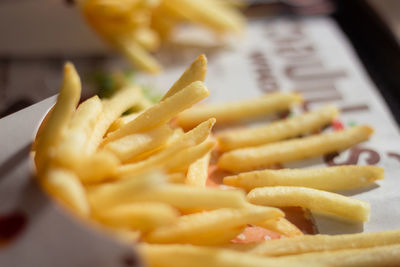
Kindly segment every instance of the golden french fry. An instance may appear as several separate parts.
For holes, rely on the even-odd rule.
[[[173,133],[171,127],[165,124],[146,132],[141,132],[134,134],[129,135],[108,143],[104,147],[105,150],[113,152],[122,162],[126,162],[134,157],[147,152],[155,150],[160,147],[161,147],[166,143]]]
[[[50,169],[40,180],[43,186],[51,195],[56,196],[61,202],[74,211],[79,214],[84,216],[88,216],[90,212],[90,208],[87,200],[85,190],[83,186],[80,182],[78,178],[73,172],[63,169]]]
[[[272,186],[300,186],[330,191],[352,189],[369,185],[375,181],[384,178],[384,169],[376,166],[365,166],[349,165],[347,166],[338,166],[326,168],[308,169],[295,169],[265,170],[242,173],[232,176],[228,176],[224,178],[224,184],[243,188],[249,190],[259,187]]]
[[[160,202],[168,204],[181,210],[206,209],[214,209],[226,207],[229,208],[238,208],[246,206],[247,203],[244,196],[244,193],[238,190],[222,190],[211,188],[199,188],[176,184],[158,185],[156,180],[145,177],[143,178],[137,177],[131,178],[126,181],[122,180],[112,184],[98,186],[88,192],[88,197],[92,206],[95,210],[111,207],[117,205],[138,202]]]
[[[301,230],[299,228],[283,217],[279,218],[277,218],[271,219],[257,223],[255,224],[257,225],[281,234],[287,237],[302,236],[303,234]]]
[[[179,214],[177,210],[166,204],[162,203],[152,203],[136,203],[125,205],[116,206],[112,208],[98,211],[94,217],[102,223],[114,227],[141,230],[139,231],[146,232],[165,225],[169,225],[177,220]]]
[[[253,254],[268,256],[282,256],[307,253],[313,252],[332,251],[350,249],[376,247],[396,244],[400,244],[400,230],[390,231],[370,233],[343,234],[341,235],[307,235],[299,236],[288,239],[280,239],[272,240],[255,244],[251,244],[231,245],[230,248],[238,249]]]
[[[400,244],[394,244],[396,245],[391,245],[357,249],[339,250],[335,251],[317,252],[282,257],[288,260],[292,260],[297,261],[301,265],[309,265],[307,264],[317,262],[326,266],[374,266],[398,266],[400,259]]]
[[[131,113],[131,114],[120,117],[113,122],[110,126],[107,132],[107,134],[115,131],[119,129],[124,125],[135,119],[140,113]]]
[[[164,96],[161,101],[173,95],[187,86],[196,81],[201,81],[203,82],[205,78],[207,70],[207,60],[204,54],[203,54],[198,57],[195,60],[185,71],[181,76],[173,85]]]
[[[111,99],[107,100],[103,100],[103,111],[100,115],[94,127],[93,133],[89,140],[87,148],[87,153],[91,154],[95,152],[103,139],[103,138],[111,124],[124,112],[137,103],[141,98],[141,93],[139,87],[127,87],[117,92]]]
[[[214,1],[204,0],[200,1],[182,0],[170,0],[168,1],[164,1],[165,6],[168,10],[177,16],[184,18],[186,20],[193,22],[200,23],[212,28],[216,31],[221,32],[229,31],[236,32],[241,32],[244,24],[243,20],[241,15],[233,9],[225,5],[219,5]]]
[[[219,246],[229,244],[230,241],[234,239],[240,234],[242,233],[246,226],[238,226],[240,227],[228,228],[224,228],[222,232],[219,228],[218,230],[210,229],[207,233],[203,233],[195,234],[191,235],[192,240],[196,240],[194,242],[198,245],[215,246]]]
[[[186,171],[189,167],[193,163],[197,160],[210,153],[211,150],[215,147],[216,143],[215,141],[205,141],[193,147],[191,147],[178,153],[171,157],[168,161],[164,166],[164,168],[171,172]]]
[[[206,182],[208,178],[208,170],[210,161],[211,153],[209,152],[201,158],[192,163],[189,167],[187,173],[185,181],[185,184],[195,186],[201,187],[205,187],[206,186]]]
[[[253,128],[247,128],[235,130],[228,130],[217,135],[218,144],[221,150],[231,150],[241,148],[261,145],[299,136],[300,135],[311,133],[330,123],[337,115],[339,111],[334,107],[329,106],[291,118],[286,119]]]
[[[191,83],[191,84],[172,96],[160,102],[141,113],[138,117],[118,130],[109,134],[106,139],[105,143],[118,139],[130,134],[150,129],[167,122],[173,118],[177,114],[183,110],[191,106],[209,95],[209,91],[201,81]]]
[[[301,97],[297,94],[293,93],[275,93],[254,99],[224,104],[211,104],[194,107],[185,111],[178,115],[178,124],[184,128],[188,128],[192,127],[200,122],[212,117],[215,117],[219,123],[223,123],[234,122],[246,119],[263,116],[290,108],[291,105],[302,101]]]
[[[71,167],[71,168],[79,177],[82,182],[86,184],[99,183],[111,178],[116,174],[120,163],[117,157],[111,153],[104,151],[100,151],[96,153],[85,157],[80,158],[80,162]]]
[[[128,164],[124,165],[119,168],[118,175],[121,176],[125,176],[156,167],[166,168],[171,158],[181,151],[185,149],[198,144],[203,141],[208,137],[215,122],[215,119],[210,119],[202,123],[198,126],[192,130],[186,133],[180,138],[173,142],[163,150],[147,159],[136,163]]]
[[[58,97],[57,102],[53,108],[47,119],[47,121],[36,144],[36,148],[35,161],[37,170],[40,174],[43,170],[49,163],[50,159],[54,157],[55,151],[55,147],[60,141],[65,131],[79,101],[81,92],[81,84],[79,76],[77,73],[73,64],[68,62],[64,67],[64,75],[62,85]]]
[[[102,104],[100,99],[96,96],[94,96],[79,105],[72,117],[61,141],[56,150],[56,161],[61,165],[67,168],[72,168],[81,162],[82,158],[86,156],[86,147],[93,130],[98,117],[102,110]]]
[[[267,187],[257,188],[250,191],[247,196],[248,201],[254,204],[278,207],[293,206],[298,206],[325,213],[333,214],[357,221],[368,221],[370,212],[370,207],[369,203],[359,200],[347,197],[334,193],[303,187],[277,186],[275,187]]]
[[[140,45],[146,49],[150,51],[153,51],[159,48],[160,44],[160,38],[156,32],[150,28],[145,27],[141,27],[134,30],[133,35],[134,40]]]
[[[130,229],[122,228],[109,227],[103,226],[104,230],[105,230],[113,236],[120,240],[121,240],[126,243],[131,245],[133,243],[139,242],[141,235],[140,231]]]
[[[268,144],[256,147],[237,149],[226,153],[221,156],[218,162],[218,166],[222,169],[228,170],[236,172],[260,168],[269,166],[273,164],[298,160],[326,154],[346,149],[354,145],[367,140],[373,132],[372,128],[368,126],[356,126],[345,130],[329,133],[315,135],[303,138],[300,138]]]
[[[198,240],[192,237],[197,236],[207,235],[210,231],[223,233],[224,229],[229,229],[244,226],[248,224],[253,224],[258,222],[283,216],[283,213],[279,209],[253,206],[242,209],[219,209],[211,211],[191,214],[179,217],[175,223],[170,225],[162,226],[149,233],[145,240],[151,243],[179,243],[203,245],[215,244],[215,241],[211,239],[211,237]]]
[[[139,244],[137,247],[139,252],[143,257],[146,265],[152,267],[185,267],[189,266],[194,267],[202,267],[206,266],[221,267],[257,267],[280,266],[299,266],[299,263],[294,260],[263,257],[225,249],[204,247],[189,245],[159,245]],[[312,263],[307,263],[307,266],[324,266]]]
[[[172,173],[167,176],[167,180],[170,184],[171,183],[183,184],[186,178],[185,174],[181,172],[176,172],[178,173]]]

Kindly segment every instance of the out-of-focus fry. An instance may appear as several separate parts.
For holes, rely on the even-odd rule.
[[[64,67],[64,75],[62,84],[58,98],[56,103],[47,119],[46,126],[41,133],[36,145],[35,161],[37,170],[40,173],[55,155],[55,146],[61,139],[64,133],[79,101],[81,92],[81,84],[79,76],[77,73],[73,64],[68,62]]]
[[[82,157],[85,157],[87,143],[92,133],[98,117],[102,110],[102,104],[100,99],[96,96],[95,96],[78,105],[79,106],[73,115],[62,140],[57,148],[56,160],[62,165],[69,168],[72,168],[81,162]]]
[[[265,187],[253,189],[247,196],[248,201],[254,204],[278,207],[293,206],[298,206],[312,210],[336,215],[357,221],[368,221],[370,213],[370,207],[369,203],[359,200],[347,197],[334,193],[309,188],[301,187],[278,186],[276,187]]]
[[[205,0],[200,1],[182,0],[170,0],[168,1],[164,1],[165,7],[171,12],[172,12],[178,16],[184,18],[189,21],[202,23],[207,26],[211,27],[217,31],[222,32],[226,31],[241,32],[243,27],[244,22],[241,15],[237,12],[227,6],[218,5],[215,1]]]
[[[165,165],[165,168],[169,171],[173,172],[182,171],[186,171],[189,167],[193,163],[197,160],[210,153],[211,150],[215,147],[216,143],[215,141],[205,141],[200,144],[182,151],[171,157]],[[208,166],[208,162],[204,163]]]
[[[159,127],[153,129],[149,131],[141,133],[132,134],[108,143],[104,147],[104,149],[113,152],[122,162],[126,162],[134,157],[139,155],[156,149],[162,146],[166,143],[173,133],[173,130],[166,124]]]
[[[351,189],[365,186],[370,184],[377,180],[384,178],[384,169],[376,166],[361,166],[353,165],[351,166],[338,166],[326,168],[310,169],[295,169],[265,170],[242,173],[232,176],[228,176],[224,178],[224,184],[243,188],[249,190],[259,187],[272,186],[300,186],[330,191]]]
[[[309,253],[298,255],[287,256],[282,258],[297,261],[301,265],[308,265],[308,263],[319,263],[325,266],[347,266],[351,267],[366,266],[398,266],[400,259],[400,244],[396,244],[394,245],[380,246],[376,247],[356,249],[343,250]]]
[[[207,60],[204,54],[203,54],[196,58],[196,59],[185,71],[181,76],[173,85],[164,96],[161,101],[173,95],[187,86],[196,81],[201,81],[203,82],[205,78],[207,70]]]
[[[140,231],[129,229],[123,228],[107,227],[103,226],[102,228],[103,228],[113,236],[117,238],[119,240],[123,240],[121,241],[125,242],[130,245],[139,241],[141,236],[141,235]]]
[[[155,32],[150,28],[145,27],[141,27],[139,28],[134,30],[133,35],[133,37],[137,43],[146,49],[150,51],[153,51],[157,49],[160,45],[160,39],[157,33]]]
[[[120,167],[118,172],[119,176],[124,176],[135,173],[154,168],[155,166],[160,167],[165,167],[170,161],[171,157],[173,157],[179,152],[190,147],[198,144],[204,141],[208,137],[213,126],[215,122],[215,119],[210,119],[202,123],[198,126],[192,130],[186,133],[180,138],[173,142],[163,150],[147,159],[136,163],[128,164],[124,165]]]
[[[302,236],[303,234],[301,230],[299,228],[283,217],[279,218],[276,218],[263,221],[254,224],[263,227],[267,229],[283,235],[287,237]]]
[[[124,112],[134,105],[139,101],[141,97],[141,93],[139,88],[135,87],[127,87],[117,92],[111,99],[107,100],[103,100],[103,111],[100,115],[95,125],[92,135],[89,140],[87,148],[87,153],[90,154],[95,152],[100,144],[103,138],[111,124]]]
[[[253,254],[267,256],[282,256],[307,253],[313,252],[330,251],[349,249],[364,248],[383,246],[396,244],[400,244],[400,230],[393,230],[395,231],[390,231],[371,233],[363,233],[334,235],[309,235],[299,236],[288,239],[283,239],[269,240],[269,241],[256,244],[234,245],[229,247]]]
[[[343,150],[348,148],[354,145],[367,140],[373,132],[372,128],[368,126],[356,126],[345,130],[330,133],[314,135],[307,137],[278,142],[255,147],[233,150],[222,155],[219,160],[218,165],[220,168],[236,172],[250,170],[269,166],[273,164],[303,159]]]
[[[189,187],[185,185],[173,184],[158,186],[147,185],[145,190],[137,190],[137,188],[145,187],[136,185],[141,182],[133,182],[131,178],[129,183],[120,183],[109,185],[105,185],[90,191],[88,195],[91,206],[97,210],[121,204],[125,204],[137,202],[162,202],[173,206],[183,211],[197,209],[236,208],[245,207],[247,203],[244,196],[244,193],[238,190],[222,190],[211,188],[207,188]]]
[[[235,130],[231,130],[218,134],[217,138],[219,146],[222,150],[230,150],[245,147],[250,147],[274,142],[290,138],[296,137],[300,135],[311,133],[330,123],[337,115],[339,111],[334,107],[328,106],[312,112],[306,113],[301,115],[254,128],[247,128]]]
[[[177,173],[172,173],[168,175],[167,176],[167,180],[170,184],[171,183],[183,184],[186,178],[185,174],[181,172],[175,172]]]
[[[285,110],[294,104],[302,101],[301,97],[297,94],[293,93],[274,93],[255,99],[241,101],[224,104],[211,104],[194,107],[185,111],[178,115],[178,124],[184,128],[190,128],[202,121],[212,117],[215,117],[219,123],[225,123],[234,122],[246,119],[258,117]]]
[[[210,161],[211,153],[207,153],[206,155],[192,163],[189,167],[187,173],[185,181],[185,184],[193,186],[204,187],[206,186],[206,182],[208,177],[208,170]]]
[[[132,204],[124,205],[113,207],[114,208],[98,211],[95,216],[98,220],[104,224],[116,227],[140,230],[140,231],[145,232],[152,230],[155,228],[170,224],[177,220],[179,214],[177,210],[166,204],[162,203],[136,203]]]
[[[109,134],[105,140],[105,143],[121,138],[127,135],[149,129],[167,122],[180,112],[196,103],[209,95],[209,91],[201,81],[196,81],[191,84],[172,96],[160,102],[146,110],[135,119],[118,130]]]
[[[62,202],[71,209],[79,214],[84,216],[88,216],[90,212],[90,208],[87,200],[85,190],[83,186],[80,182],[78,178],[73,172],[63,169],[55,169],[53,168],[47,172],[45,176],[41,180],[41,182],[44,187],[51,195],[56,196]]]
[[[289,267],[294,266],[298,266],[298,262],[294,260],[263,257],[225,249],[215,248],[211,248],[189,245],[159,245],[139,244],[137,247],[140,253],[144,258],[146,264],[151,267],[185,267],[189,266],[194,267],[202,267],[206,266],[221,267],[258,267],[281,266],[285,266]],[[317,264],[307,263],[307,266],[323,266]]]
[[[146,237],[146,241],[153,243],[186,243],[200,245],[216,244],[209,235],[209,238],[202,239],[200,244],[198,239],[192,237],[194,236],[207,235],[210,231],[219,232],[223,232],[224,229],[229,229],[256,223],[261,221],[284,216],[280,209],[252,206],[247,208],[241,209],[220,209],[206,212],[196,213],[179,217],[177,221],[173,224],[158,228],[153,231]]]
[[[111,178],[116,174],[120,163],[117,157],[113,154],[106,151],[100,151],[95,154],[80,158],[80,162],[71,167],[79,177],[82,182],[86,184],[99,183]]]

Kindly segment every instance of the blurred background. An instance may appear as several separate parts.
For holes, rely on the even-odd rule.
[[[61,75],[61,66],[67,59],[74,62],[83,78],[85,87],[84,95],[88,96],[101,90],[107,90],[110,82],[107,74],[116,70],[152,77],[138,68],[133,68],[121,53],[116,52],[93,30],[93,26],[85,20],[79,7],[82,1],[64,0],[1,0],[0,6],[0,118],[10,114],[57,93]],[[349,40],[370,77],[384,98],[397,121],[400,121],[400,1],[392,0],[340,0],[336,1],[320,0],[250,0],[248,1],[228,1],[246,17],[248,25],[254,20],[272,20],[276,18],[315,18],[326,17],[336,22],[340,30]],[[161,46],[155,56],[165,70],[173,65],[180,64],[184,66],[194,59],[193,55],[201,53],[203,48],[207,46],[207,54],[219,50],[221,46],[229,48],[229,42],[235,42],[235,37],[225,40],[219,40],[219,36],[205,37],[205,44],[186,44],[193,49],[186,53],[179,44],[171,42]],[[191,29],[183,29],[180,35],[193,34]],[[223,5],[223,0],[217,0]],[[177,56],[170,56],[172,52]]]

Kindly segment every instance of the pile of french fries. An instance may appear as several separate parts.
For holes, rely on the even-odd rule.
[[[231,129],[212,134],[214,124],[229,124],[286,110],[303,101],[299,95],[291,93],[269,94],[258,99],[220,105],[206,105],[192,106],[210,94],[204,83],[207,66],[206,57],[200,55],[157,104],[147,106],[139,87],[126,86],[110,99],[102,100],[95,96],[78,105],[81,88],[80,79],[71,62],[65,65],[63,81],[57,102],[40,127],[33,148],[38,180],[48,192],[80,218],[127,242],[134,243],[147,266],[297,266],[301,265],[322,266],[361,266],[392,265],[400,262],[400,231],[338,235],[305,235],[287,219],[279,207],[297,206],[356,222],[365,222],[369,218],[370,208],[368,203],[328,191],[351,189],[366,186],[383,177],[383,169],[373,166],[343,166],[315,169],[269,169],[275,164],[307,158],[346,149],[369,138],[373,130],[368,126],[358,126],[330,133],[319,133],[322,127],[329,125],[338,113],[337,109],[329,106],[311,112],[251,128]],[[286,238],[234,245],[231,241],[241,234],[245,228],[253,226],[271,230]],[[220,187],[207,187],[210,165],[215,159],[219,168],[232,172],[222,180],[225,185]],[[140,112],[122,116],[131,106],[143,106]],[[223,153],[218,159],[216,151]]]
[[[231,1],[211,0],[203,0],[199,1],[187,0],[79,0],[77,2],[82,13],[88,23],[101,37],[122,54],[137,67],[151,73],[156,73],[160,71],[161,67],[159,63],[151,54],[151,52],[157,51],[163,41],[169,41],[174,32],[182,23],[189,23],[206,27],[216,33],[218,40],[218,35],[226,33],[241,33],[244,23],[244,18]]]

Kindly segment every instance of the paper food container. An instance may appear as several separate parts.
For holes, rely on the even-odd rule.
[[[370,187],[350,192],[342,192],[354,198],[364,200],[371,204],[371,220],[363,225],[333,219],[313,213],[313,220],[319,233],[331,234],[380,231],[400,228],[400,193],[398,189],[400,185],[400,154],[399,131],[388,110],[374,86],[366,75],[350,46],[333,21],[328,18],[314,18],[301,20],[280,19],[276,20],[259,20],[250,22],[246,37],[236,46],[209,55],[209,66],[206,83],[210,90],[209,102],[224,102],[255,97],[275,91],[300,91],[305,99],[305,104],[293,112],[300,112],[330,103],[342,109],[340,119],[334,123],[334,127],[350,127],[355,124],[370,124],[376,131],[370,140],[341,153],[282,165],[288,168],[311,168],[344,164],[377,165],[385,167],[385,179]],[[52,97],[0,120],[0,266],[140,266],[141,262],[133,246],[122,243],[80,221],[49,198],[34,181],[29,153],[33,139],[41,121],[56,99]],[[168,66],[162,75],[154,77],[143,76],[137,77],[140,83],[165,90],[176,80],[186,67],[187,63]]]

